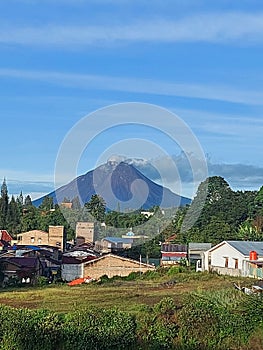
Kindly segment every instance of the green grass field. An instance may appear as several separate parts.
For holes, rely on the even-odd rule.
[[[59,284],[49,285],[42,287],[37,287],[9,289],[2,289],[0,293],[0,304],[4,304],[16,307],[24,307],[32,309],[42,308],[59,312],[67,312],[88,307],[98,307],[109,308],[116,307],[122,311],[139,312],[142,305],[151,305],[155,304],[165,297],[172,297],[177,305],[181,306],[183,302],[183,298],[187,293],[195,291],[229,289],[233,289],[233,282],[247,286],[251,285],[254,281],[246,279],[226,276],[219,276],[215,274],[187,272],[173,274],[169,276],[167,274],[150,279],[140,278],[132,281],[128,281],[120,278],[114,279],[102,284],[87,284],[71,287],[65,284]],[[168,281],[176,281],[170,287]]]

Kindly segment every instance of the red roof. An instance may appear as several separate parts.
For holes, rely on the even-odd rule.
[[[187,253],[185,252],[162,252],[162,257],[186,257],[187,255]]]
[[[12,237],[6,230],[0,230],[0,240],[8,242],[11,242],[13,238]]]

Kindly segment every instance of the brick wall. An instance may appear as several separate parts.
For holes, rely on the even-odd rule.
[[[145,272],[149,270],[153,270],[156,268],[153,266],[141,264],[138,262],[127,259],[123,259],[111,255],[107,255],[101,259],[93,261],[87,264],[84,264],[84,278],[89,276],[95,279],[99,279],[101,276],[106,275],[110,278],[114,276],[122,276],[120,277],[128,276],[132,272]]]

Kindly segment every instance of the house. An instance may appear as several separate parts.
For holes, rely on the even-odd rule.
[[[76,243],[79,244],[87,242],[89,242],[93,243],[94,241],[94,232],[95,226],[94,222],[77,222],[76,227]]]
[[[131,248],[133,243],[133,239],[131,238],[111,237],[106,237],[101,240],[95,242],[95,250],[101,253],[106,253],[122,251],[122,250]]]
[[[170,243],[163,243],[161,246],[161,266],[168,266],[180,263],[181,259],[187,259],[187,245],[174,244]]]
[[[53,278],[59,276],[59,273],[61,265],[60,255],[58,253],[58,248],[49,246],[44,246],[22,245],[14,245],[8,249],[5,254],[0,254],[0,263],[4,258],[11,257],[20,257],[30,258],[34,257],[39,259],[42,266],[42,270],[41,275],[48,277],[53,280]]]
[[[6,248],[10,246],[13,239],[11,235],[6,231],[8,230],[0,230],[0,250],[6,249]]]
[[[200,243],[190,242],[188,245],[188,259],[190,264],[196,264],[196,267],[197,271],[202,271],[204,268],[204,252],[210,249],[211,249],[211,243]]]
[[[61,204],[60,202],[60,207],[67,209],[72,209],[72,202],[62,202]]]
[[[82,277],[83,273],[83,265],[84,263],[97,258],[99,255],[93,251],[89,249],[85,249],[87,250],[73,250],[69,252],[63,254],[62,259],[61,272],[61,276],[63,280],[67,281],[71,281],[76,279],[77,278]]]
[[[77,278],[81,278],[90,277],[95,280],[98,279],[104,275],[106,275],[110,278],[116,276],[122,276],[120,277],[128,276],[132,272],[139,272],[143,273],[149,270],[155,270],[155,267],[152,265],[146,264],[139,261],[127,258],[121,257],[110,253],[93,259],[88,260],[84,259],[78,266],[72,267],[72,272],[70,276],[66,275],[65,268],[68,269],[63,262],[62,267],[62,275],[66,281],[70,281]],[[73,268],[75,273],[75,276],[73,272]]]
[[[1,271],[4,276],[3,282],[4,284],[9,280],[13,278],[18,280],[20,283],[25,282],[33,284],[38,276],[42,275],[43,267],[38,257],[7,257],[5,258],[1,258],[0,263],[1,267]]]
[[[65,246],[65,237],[64,226],[49,226],[49,231],[47,232],[40,230],[33,230],[22,233],[17,234],[17,240],[19,245],[36,245],[40,246],[45,245],[56,247],[63,251]]]
[[[263,278],[263,242],[247,241],[223,241],[210,249],[203,254],[205,255],[204,266],[205,270],[214,271],[220,274],[224,274],[234,276],[244,276],[258,278]]]
[[[143,273],[149,270],[155,270],[155,267],[152,265],[146,264],[136,260],[131,259],[118,256],[110,253],[111,254],[104,255],[98,258],[85,263],[83,270],[84,276],[90,276],[94,279],[99,279],[101,276],[106,275],[110,278],[115,276],[119,276],[123,277],[128,275],[133,272],[139,272]]]

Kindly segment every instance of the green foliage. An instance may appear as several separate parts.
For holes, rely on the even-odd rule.
[[[233,348],[236,346],[240,346],[246,342],[253,330],[262,320],[262,301],[256,296],[249,297],[242,293],[232,290],[227,290],[218,292],[208,292],[192,293],[187,296],[183,307],[179,314],[180,335],[182,342],[186,347],[191,344],[195,344],[197,349],[216,349],[220,350]],[[258,308],[255,316],[255,307]]]
[[[91,309],[83,311],[71,313],[65,316],[64,326],[63,349],[67,350],[76,349],[74,350],[95,349],[124,349],[132,345],[135,341],[135,333],[136,325],[134,317],[122,312],[113,309],[111,310],[99,310]]]
[[[94,196],[93,194],[89,202],[86,203],[85,206],[88,210],[88,212],[92,215],[94,219],[98,221],[103,222],[105,218],[106,204],[103,198],[100,196],[96,194]]]
[[[6,181],[4,178],[1,188],[0,207],[0,229],[4,229],[6,227],[7,223],[8,205],[9,198],[8,197],[8,191]]]
[[[114,211],[107,213],[105,220],[106,224],[117,228],[127,228],[135,227],[144,223],[149,219],[146,216],[141,214],[140,211],[138,211],[127,213],[121,213],[117,211]]]
[[[135,333],[136,325],[134,317],[122,312],[115,310],[103,310],[93,309],[73,312],[66,315],[61,315],[45,310],[15,309],[2,305],[0,309],[0,349],[5,350],[52,350],[59,349],[63,350],[108,349],[124,349],[135,343]]]
[[[54,208],[53,198],[48,196],[45,196],[42,202],[39,207],[39,209],[40,209],[44,211],[49,211]]]
[[[148,307],[145,311],[139,318],[138,323],[138,332],[139,341],[143,348],[154,350],[165,349],[172,349],[174,348],[179,329],[176,320],[176,306],[172,298],[163,298],[161,301],[152,307]]]
[[[195,197],[192,203],[186,212],[183,223],[181,224],[182,219],[180,216],[174,223],[174,227],[182,226],[178,237],[181,243],[196,242],[210,242],[214,244],[218,243],[223,240],[232,239],[243,239],[238,232],[239,226],[253,215],[253,209],[256,192],[246,191],[245,192],[239,191],[236,192],[231,189],[226,181],[221,177],[215,176],[207,179],[200,184]]]
[[[36,286],[44,286],[48,284],[48,278],[43,276],[38,276],[36,282]]]
[[[140,272],[132,272],[127,276],[123,278],[127,281],[132,281],[137,279],[140,278],[141,275]]]
[[[39,310],[15,309],[5,306],[1,306],[0,312],[1,328],[1,338],[0,349],[5,350],[13,349],[14,350],[46,350],[59,349],[61,321],[59,315],[49,311]]]

